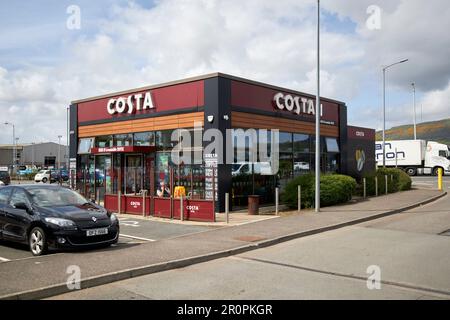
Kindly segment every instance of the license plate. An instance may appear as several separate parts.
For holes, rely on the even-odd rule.
[[[95,229],[87,230],[86,233],[88,237],[93,236],[104,235],[108,234],[108,229],[106,228],[103,228],[99,229]]]

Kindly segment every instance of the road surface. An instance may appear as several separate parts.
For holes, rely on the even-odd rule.
[[[181,269],[168,271],[56,296],[51,299],[269,299],[450,299],[450,202],[450,195],[431,204],[400,214],[362,224],[299,239],[235,256],[195,265]],[[368,285],[368,267],[370,272],[374,270],[380,271],[380,289],[369,290]]]

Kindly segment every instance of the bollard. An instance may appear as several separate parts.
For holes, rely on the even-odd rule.
[[[118,191],[118,213],[120,216],[121,212],[121,191]]]
[[[363,178],[363,198],[366,198],[367,196],[366,189],[367,185],[366,182],[366,178]]]
[[[438,187],[439,191],[443,191],[443,170],[444,169],[440,168],[438,170]]]
[[[298,212],[302,211],[301,210],[301,185],[299,185],[298,188]]]
[[[276,207],[275,210],[276,208],[275,212],[277,216],[279,213],[278,204],[279,206],[279,188],[276,188],[275,191],[275,206]]]
[[[375,176],[375,196],[378,197],[378,178],[379,177]]]
[[[229,193],[226,193],[225,196],[225,211],[226,223],[229,224]]]
[[[183,199],[183,195],[180,195],[180,220],[183,221],[184,221],[184,210]]]
[[[388,195],[388,177],[389,176],[385,175],[385,194]]]
[[[146,208],[146,192],[147,192],[146,190],[142,190],[143,199],[142,200],[142,206],[143,210],[142,214],[144,218],[147,215],[145,214]]]

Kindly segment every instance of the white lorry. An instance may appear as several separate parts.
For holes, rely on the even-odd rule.
[[[385,146],[386,162],[385,160],[386,167],[397,167],[404,170],[407,174],[411,176],[426,174],[438,175],[438,168],[442,168],[444,172],[450,174],[450,149],[447,145],[431,141],[419,140],[397,140],[393,141],[386,141]],[[378,168],[383,166],[383,141],[377,141],[375,150],[377,164]]]

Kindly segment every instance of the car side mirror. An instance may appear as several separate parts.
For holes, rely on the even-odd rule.
[[[16,209],[24,210],[28,213],[31,214],[32,212],[32,208],[25,203],[21,202],[19,203],[15,203],[14,206]]]

